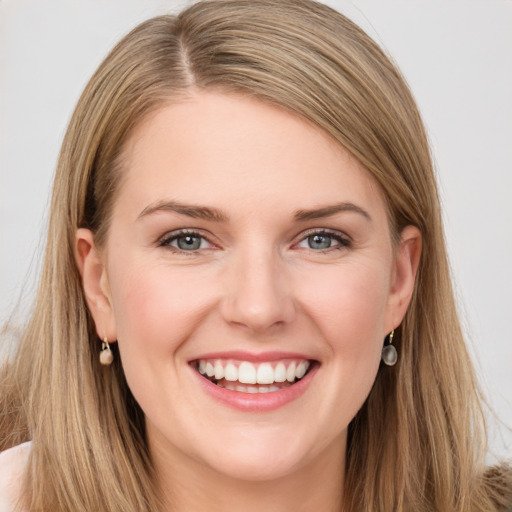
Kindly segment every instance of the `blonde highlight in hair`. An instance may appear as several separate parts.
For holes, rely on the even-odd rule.
[[[485,427],[479,394],[457,316],[446,255],[437,190],[426,136],[418,110],[403,78],[380,48],[367,35],[344,16],[323,5],[307,0],[215,0],[196,3],[177,16],[160,16],[140,24],[114,48],[91,79],[77,105],[63,143],[54,184],[46,254],[35,307],[14,361],[4,369],[0,401],[10,406],[0,423],[4,447],[29,437],[34,440],[26,488],[28,510],[77,511],[155,511],[159,505],[146,444],[143,413],[129,391],[118,356],[109,370],[98,363],[99,340],[85,301],[74,255],[75,233],[80,226],[92,229],[100,246],[108,235],[109,219],[123,173],[123,144],[136,125],[165,103],[182,100],[192,90],[215,89],[230,94],[245,94],[288,110],[314,123],[359,159],[378,182],[388,202],[390,221],[396,241],[405,225],[418,226],[423,236],[423,251],[411,306],[394,339],[401,356],[396,368],[381,368],[369,397],[350,425],[345,483],[346,511],[380,512],[385,510],[427,512],[499,511],[504,508],[512,483],[505,467],[484,473]]]

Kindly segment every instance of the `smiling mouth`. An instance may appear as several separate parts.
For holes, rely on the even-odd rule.
[[[284,359],[276,361],[255,363],[247,361],[216,359],[198,359],[189,364],[203,377],[220,387],[233,391],[252,394],[261,393],[272,393],[292,386],[306,376],[316,362],[316,361],[304,359]]]

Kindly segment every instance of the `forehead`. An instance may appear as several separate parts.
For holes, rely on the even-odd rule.
[[[320,203],[335,203],[349,198],[368,203],[384,204],[380,188],[362,164],[324,132],[299,116],[256,99],[239,95],[203,92],[196,93],[181,101],[165,105],[137,126],[126,143],[123,154],[123,183],[120,194],[141,210],[150,202],[166,198],[203,204],[220,203],[226,207],[244,206],[249,203],[261,210],[267,204],[283,207],[315,207]]]

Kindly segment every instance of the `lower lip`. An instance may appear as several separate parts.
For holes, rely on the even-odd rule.
[[[319,365],[315,364],[306,375],[301,380],[290,386],[277,391],[265,393],[247,393],[235,391],[220,387],[205,378],[195,369],[191,368],[199,380],[205,392],[218,401],[233,408],[244,411],[251,412],[258,412],[271,411],[279,408],[297,399],[304,394],[311,383],[318,369]]]

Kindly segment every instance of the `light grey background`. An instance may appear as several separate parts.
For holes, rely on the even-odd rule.
[[[498,422],[491,417],[491,447],[498,456],[512,456],[512,227],[512,2],[504,0],[361,0],[354,2],[332,0],[327,2],[351,17],[391,53],[411,85],[427,126],[439,174],[449,249],[464,325],[481,380],[490,402],[508,428],[497,429]],[[26,312],[36,279],[40,252],[43,245],[50,186],[60,144],[73,108],[86,82],[109,49],[120,37],[142,19],[175,10],[189,3],[185,1],[129,0],[0,0],[0,323],[4,322],[23,289],[26,295],[19,311]]]

